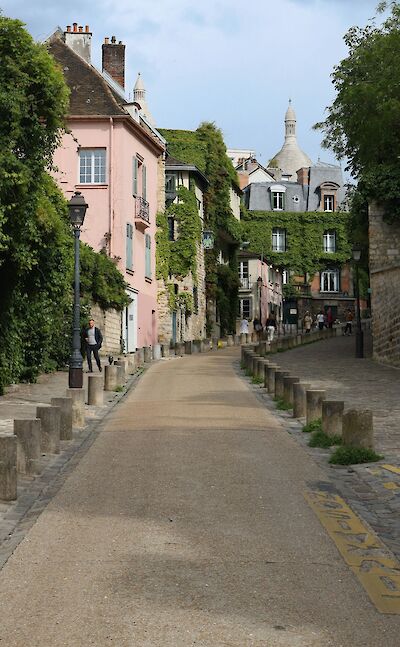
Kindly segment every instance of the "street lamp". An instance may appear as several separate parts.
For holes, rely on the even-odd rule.
[[[82,388],[83,384],[83,362],[81,353],[80,316],[80,281],[79,244],[80,232],[88,206],[80,192],[76,191],[69,202],[69,218],[73,229],[74,237],[74,296],[73,319],[73,327],[72,350],[69,363],[69,388]]]
[[[354,262],[356,275],[355,280],[356,304],[357,314],[356,341],[355,358],[363,358],[364,354],[363,333],[361,325],[360,302],[359,279],[359,262],[361,258],[361,248],[358,244],[354,244],[352,251],[352,254]]]
[[[261,301],[262,291],[262,287],[263,281],[261,276],[260,275],[257,279],[258,292],[259,298],[259,318],[260,326],[262,326],[262,306]]]

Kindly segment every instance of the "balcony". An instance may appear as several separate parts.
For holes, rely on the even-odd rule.
[[[141,231],[145,231],[150,225],[149,203],[141,197],[136,197],[135,212],[135,227]]]
[[[254,283],[250,278],[246,277],[240,277],[239,275],[240,284],[239,289],[244,290],[251,290],[253,287]]]

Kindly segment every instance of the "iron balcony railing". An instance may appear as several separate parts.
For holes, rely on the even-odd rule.
[[[143,197],[136,197],[136,207],[135,220],[142,221],[150,225],[149,204]]]

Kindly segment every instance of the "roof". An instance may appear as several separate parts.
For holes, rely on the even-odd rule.
[[[203,182],[208,186],[209,182],[205,175],[193,164],[189,164],[185,162],[176,159],[170,156],[168,156],[165,163],[166,171],[168,170],[175,171],[184,170],[195,173],[201,178]]]

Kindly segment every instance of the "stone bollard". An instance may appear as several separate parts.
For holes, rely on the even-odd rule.
[[[40,455],[41,423],[40,419],[23,419],[21,420],[14,420],[14,434],[17,439],[17,462],[16,464],[17,472],[22,474],[33,475],[40,473],[40,467],[39,463]]]
[[[201,343],[200,340],[193,340],[192,345],[192,352],[193,354],[197,354],[200,353],[200,347]]]
[[[245,333],[241,333],[240,336],[240,344],[242,345],[246,345],[248,343],[247,340],[247,335]]]
[[[152,350],[151,346],[147,346],[143,348],[144,354],[144,363],[150,363],[152,360]]]
[[[88,405],[103,406],[103,396],[104,392],[103,385],[104,387],[103,379],[103,375],[89,375],[88,380]],[[117,372],[119,369],[124,370],[122,366],[117,364]]]
[[[41,431],[40,444],[41,452],[46,454],[51,453],[59,454],[60,450],[60,431],[61,413],[59,407],[49,406],[39,406],[37,409],[37,418],[40,418],[41,424]]]
[[[342,440],[344,445],[349,446],[374,449],[373,415],[371,410],[358,410],[352,409],[343,414],[343,423]]]
[[[175,345],[175,355],[178,356],[182,356],[185,354],[184,349],[184,343],[178,342]]]
[[[118,365],[105,365],[105,376],[104,391],[115,391],[118,385]]]
[[[4,501],[11,501],[17,499],[17,437],[12,435],[0,437],[0,499]]]
[[[234,335],[234,344],[235,346],[239,346],[241,343],[241,335]]]
[[[258,360],[257,367],[257,377],[261,379],[264,383],[265,370],[265,366],[270,364],[270,362],[264,358],[262,358]]]
[[[161,345],[161,356],[164,358],[168,358],[170,355],[170,349],[168,344],[165,344]]]
[[[117,372],[120,368],[120,373],[123,377],[121,382],[118,383],[122,384],[125,382],[127,374],[127,364],[125,360],[117,360],[113,363],[117,368]]]
[[[144,365],[144,347],[137,349],[135,355],[136,365],[138,368]]]
[[[208,348],[208,341],[203,339],[201,340],[200,341],[199,352],[202,353],[207,352]]]
[[[278,341],[275,340],[275,341],[270,342],[270,352],[272,353],[276,353],[278,349]]]
[[[270,364],[265,368],[266,373],[266,377],[264,382],[265,386],[265,387],[270,394],[273,395],[275,391],[275,376],[276,370],[279,370],[279,366],[275,364]]]
[[[125,381],[125,371],[123,366],[119,364],[115,364],[116,369],[117,371],[116,376],[116,380],[117,384],[116,387],[124,385]]]
[[[322,404],[322,430],[329,436],[342,436],[342,422],[344,407],[344,401],[332,401],[324,400]]]
[[[51,399],[51,405],[59,408],[61,416],[60,417],[60,440],[70,440],[73,438],[72,425],[72,399],[70,398],[55,397]]]
[[[136,367],[136,361],[137,363],[136,356],[135,358],[136,353],[130,353],[127,357],[128,367],[128,371],[131,375],[135,373]]]
[[[215,351],[218,349],[218,337],[212,337],[212,350]]]
[[[248,351],[245,356],[245,364],[248,371],[251,371],[252,369],[252,364],[255,353],[254,351]]]
[[[66,396],[72,399],[72,426],[78,428],[83,428],[85,425],[85,390],[76,388],[66,388]]]
[[[293,406],[294,400],[294,393],[293,388],[295,383],[300,383],[300,378],[293,376],[289,376],[283,378],[283,400],[289,405]]]
[[[311,422],[322,418],[322,403],[326,396],[326,390],[320,390],[310,389],[306,391],[306,424],[309,424]]]
[[[185,341],[184,344],[185,350],[185,354],[190,355],[192,354],[192,341]]]
[[[296,345],[300,345],[304,342],[302,340],[302,336],[301,334],[297,334],[296,337]]]
[[[227,335],[227,346],[229,347],[234,346],[234,340],[233,335]]]
[[[262,358],[260,356],[256,354],[257,355],[253,355],[251,365],[252,376],[257,376],[258,372],[258,360]]]
[[[306,401],[306,391],[311,388],[311,384],[306,384],[299,382],[293,383],[293,418],[301,418],[306,417],[306,412],[307,408]]]
[[[283,370],[276,370],[275,373],[275,392],[274,394],[276,399],[282,399],[283,397],[283,379],[289,375],[289,371]]]
[[[155,360],[159,360],[161,357],[161,348],[160,344],[155,344],[153,347],[153,359]]]

